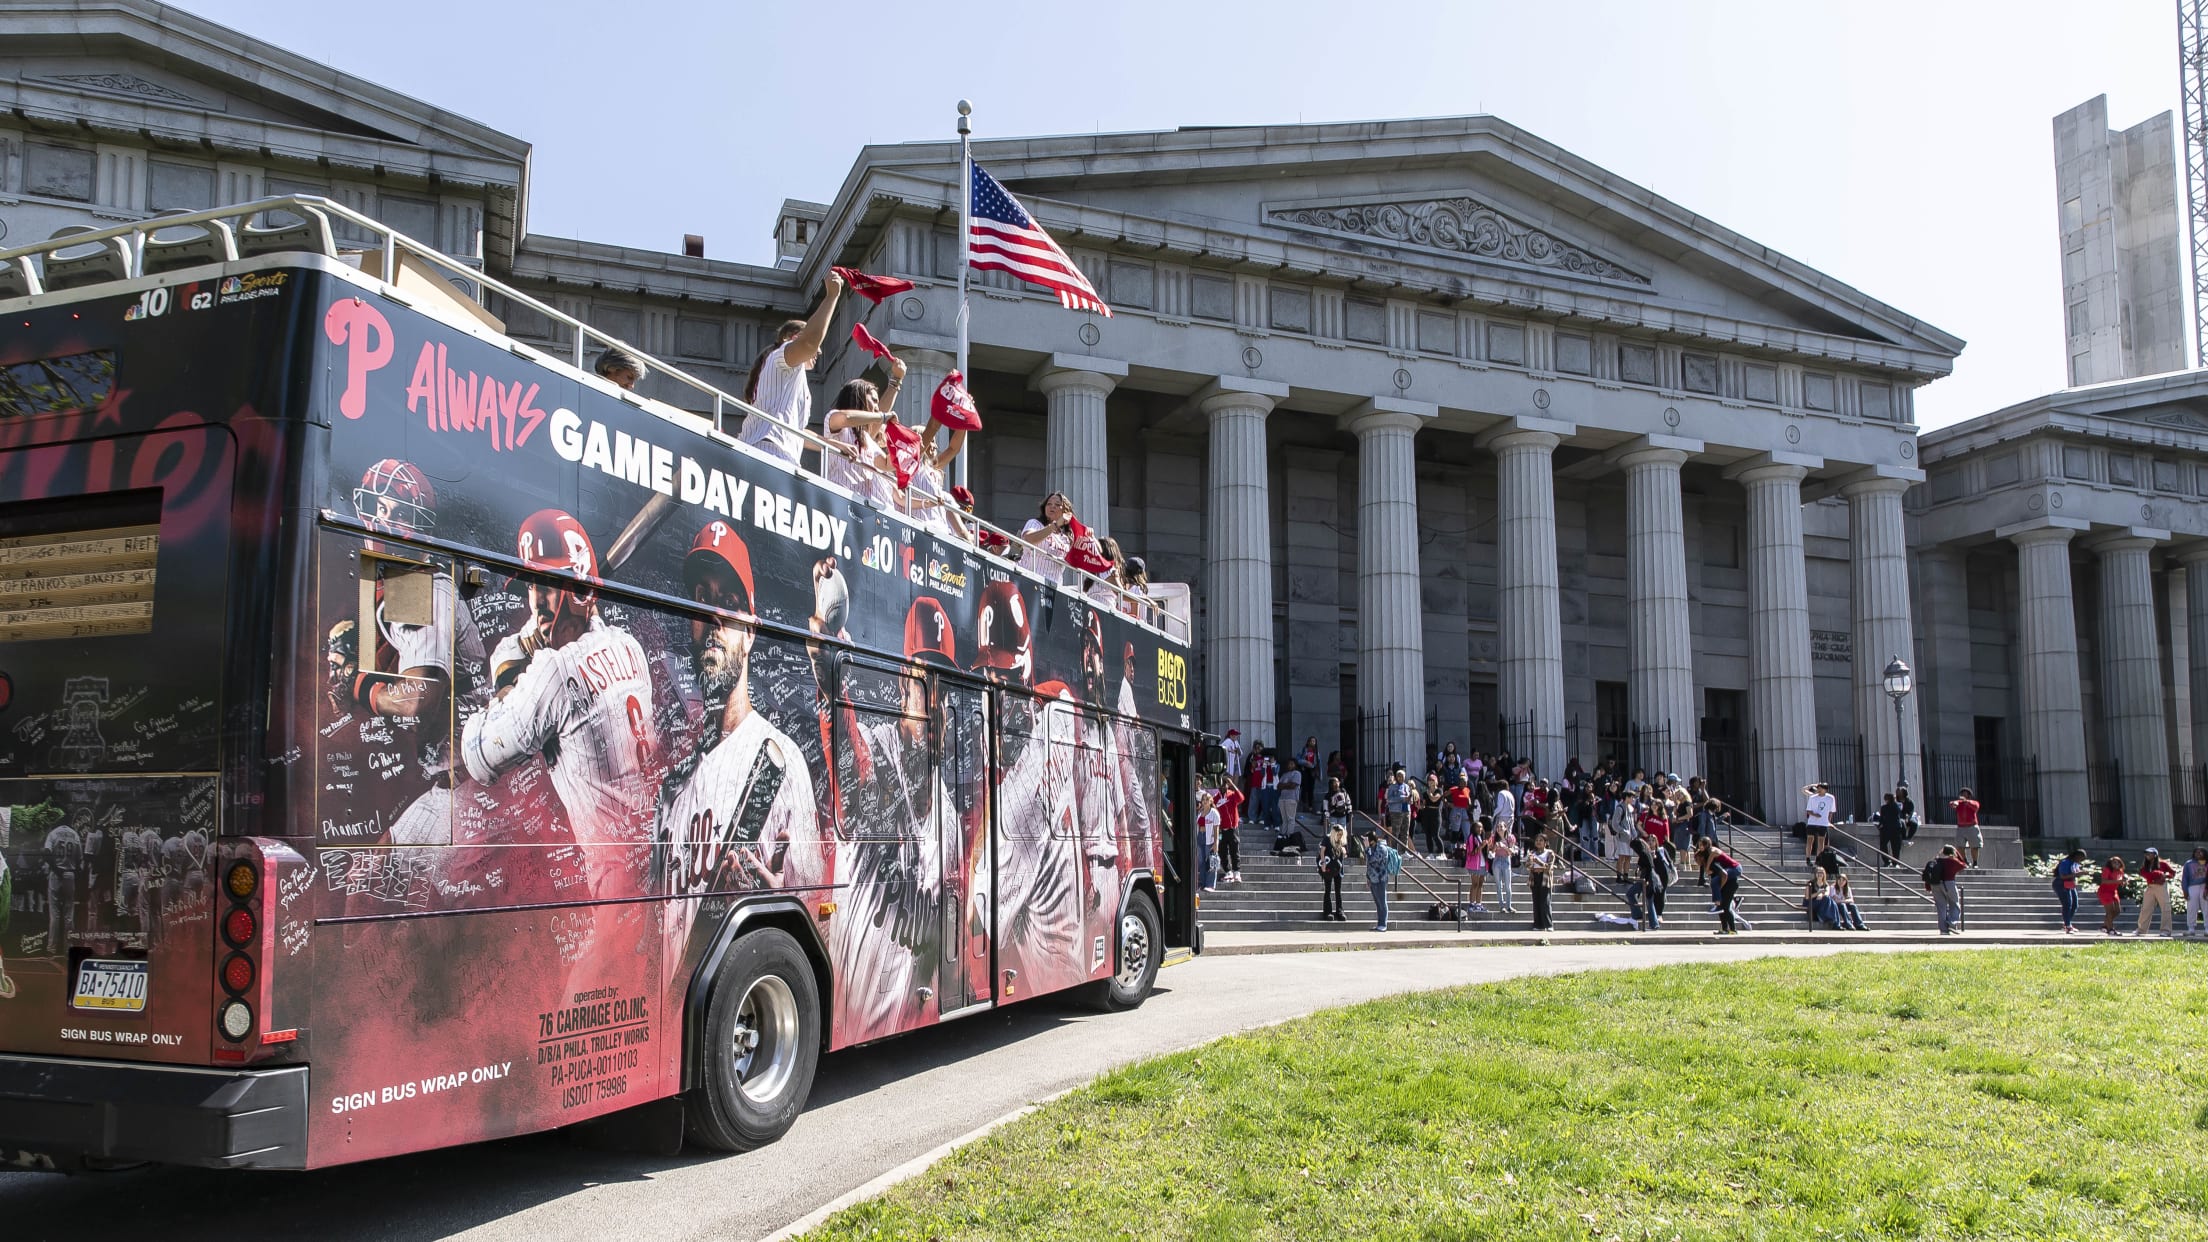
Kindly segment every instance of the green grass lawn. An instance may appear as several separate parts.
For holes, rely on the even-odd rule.
[[[888,1194],[834,1216],[812,1238],[1641,1239],[2208,1238],[2208,949],[2140,944],[2038,950],[1865,954],[1525,979],[1353,1006],[1118,1071],[962,1150]]]

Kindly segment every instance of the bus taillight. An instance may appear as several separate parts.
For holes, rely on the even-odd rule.
[[[251,944],[257,932],[258,925],[254,913],[250,908],[239,906],[229,911],[222,924],[224,937],[232,947],[242,949]]]
[[[256,968],[251,958],[242,952],[231,953],[223,963],[221,975],[224,988],[234,995],[242,996],[249,991],[257,975]]]

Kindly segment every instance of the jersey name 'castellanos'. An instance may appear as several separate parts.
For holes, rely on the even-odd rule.
[[[594,617],[588,630],[564,646],[539,648],[511,688],[466,722],[461,753],[470,777],[485,785],[532,754],[543,753],[578,844],[636,843],[650,819],[653,797],[650,759],[656,747],[651,684],[643,649],[633,636]]]

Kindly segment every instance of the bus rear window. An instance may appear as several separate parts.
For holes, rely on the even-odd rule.
[[[0,417],[43,415],[95,409],[106,403],[114,391],[117,372],[115,350],[101,349],[9,364],[0,367]]]
[[[0,505],[0,643],[144,633],[152,629],[161,493],[157,488]]]

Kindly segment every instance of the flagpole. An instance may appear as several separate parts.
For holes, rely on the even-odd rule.
[[[971,255],[972,161],[970,142],[972,103],[961,98],[957,104],[960,151],[957,192],[959,207],[959,239],[957,341],[956,368],[963,377],[967,374],[969,346],[969,310],[968,293]],[[961,453],[953,463],[954,484],[964,486],[967,481],[967,454]],[[968,377],[964,382],[971,392],[972,381]]]

